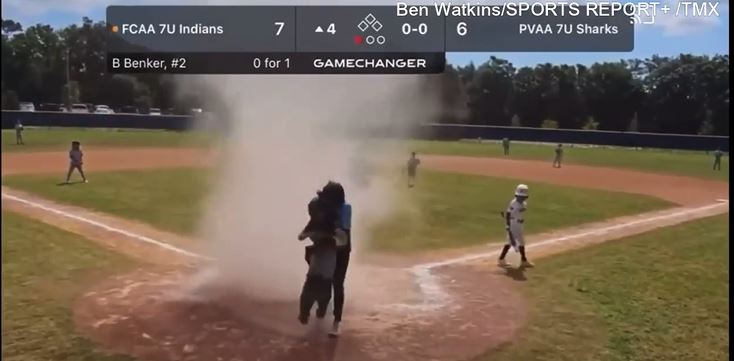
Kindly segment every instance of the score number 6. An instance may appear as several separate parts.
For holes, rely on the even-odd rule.
[[[460,22],[457,24],[456,31],[459,36],[464,36],[466,35],[468,31],[466,22]]]

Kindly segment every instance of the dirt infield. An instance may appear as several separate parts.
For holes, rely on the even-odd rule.
[[[199,302],[176,296],[181,274],[174,272],[153,272],[144,270],[112,279],[90,291],[77,301],[75,319],[80,328],[94,340],[111,350],[131,354],[145,360],[255,360],[362,361],[395,360],[413,361],[424,360],[466,360],[512,339],[526,318],[522,299],[505,285],[511,280],[494,276],[488,271],[464,267],[447,269],[440,277],[457,302],[439,312],[414,313],[403,311],[362,313],[348,308],[344,334],[337,341],[324,337],[329,318],[320,322],[314,318],[308,326],[300,326],[295,319],[296,304],[262,305],[234,295],[226,295],[207,302]],[[268,315],[267,324],[252,317]],[[482,284],[483,293],[476,290],[477,284]]]
[[[538,182],[622,192],[652,195],[682,205],[698,205],[711,203],[720,198],[729,199],[728,183],[687,177],[649,173],[611,168],[574,165],[566,165],[559,169],[553,169],[548,162],[453,156],[421,156],[424,166],[430,169],[470,174],[521,179],[525,182]],[[133,148],[131,149],[87,149],[85,155],[85,166],[88,172],[119,170],[172,168],[178,167],[216,165],[217,155],[215,150],[195,149],[153,148]],[[2,175],[57,173],[64,176],[68,165],[66,152],[35,152],[31,153],[2,153]]]
[[[364,295],[348,289],[344,336],[337,340],[328,340],[316,324],[302,328],[295,319],[296,304],[262,304],[242,296],[220,292],[204,300],[181,292],[181,283],[202,261],[166,249],[156,242],[195,252],[195,242],[137,223],[67,205],[63,205],[3,187],[3,207],[85,236],[106,246],[156,264],[146,269],[108,279],[77,299],[74,316],[79,329],[106,349],[133,355],[145,360],[211,360],[244,361],[347,360],[351,361],[396,360],[466,360],[513,339],[527,318],[525,302],[517,291],[525,273],[517,269],[501,270],[487,265],[497,254],[485,247],[468,250],[457,250],[414,259],[410,264],[420,263],[411,269],[376,267],[370,270],[374,283]],[[716,199],[728,199],[728,183],[605,168],[570,166],[555,170],[546,162],[439,156],[423,156],[423,163],[427,168],[460,173],[523,179],[527,183],[541,182],[651,195],[677,203],[683,207],[606,221],[529,237],[530,253],[538,258],[571,249],[639,233],[697,218],[728,212],[728,203],[717,203]],[[166,168],[215,164],[216,154],[197,149],[100,149],[89,151],[86,166],[89,171]],[[2,174],[65,172],[65,152],[2,154]],[[429,287],[439,288],[451,297],[437,308],[418,308]],[[410,270],[425,270],[424,276],[411,280]]]
[[[574,165],[564,165],[561,169],[552,168],[550,162],[488,158],[445,156],[424,156],[424,165],[429,168],[449,172],[521,179],[525,182],[538,182],[593,189],[651,195],[681,205],[695,205],[708,204],[720,199],[729,199],[729,186],[727,182],[713,181],[687,177],[649,173],[611,168]]]
[[[89,172],[103,171],[170,168],[194,166],[201,166],[215,163],[216,153],[203,148],[190,149],[186,148],[149,148],[97,149],[89,147],[83,149],[85,167]],[[48,151],[46,152],[10,153],[2,153],[2,175],[23,174],[36,174],[57,173],[62,177],[68,169],[68,153],[61,151]]]

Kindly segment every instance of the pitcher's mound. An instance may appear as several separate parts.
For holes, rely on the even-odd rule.
[[[182,271],[138,271],[110,279],[79,298],[75,306],[75,319],[81,330],[110,351],[132,355],[147,360],[256,361],[286,361],[459,360],[469,359],[512,339],[518,328],[522,326],[526,316],[523,299],[512,289],[511,280],[497,275],[495,270],[478,270],[467,266],[443,269],[436,277],[450,297],[448,304],[439,308],[395,304],[395,300],[402,300],[400,293],[370,309],[351,306],[349,287],[341,336],[337,339],[328,339],[327,334],[331,321],[330,312],[324,320],[317,320],[313,314],[309,325],[303,326],[297,320],[297,302],[279,303],[257,301],[238,295],[223,293],[206,300],[182,296],[180,283],[185,275]]]

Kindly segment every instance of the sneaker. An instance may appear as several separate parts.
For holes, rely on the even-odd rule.
[[[307,314],[299,314],[298,319],[302,325],[307,325],[309,321],[309,315]]]
[[[533,263],[527,260],[521,263],[521,266],[524,267],[531,268],[535,266]]]
[[[85,178],[84,183],[88,183],[88,180],[86,179]]]
[[[334,338],[339,336],[340,334],[340,323],[339,321],[335,321],[332,326],[332,328],[330,332],[328,333],[329,337],[330,337]]]
[[[503,259],[499,259],[497,265],[500,267],[507,267],[508,265],[508,263]]]

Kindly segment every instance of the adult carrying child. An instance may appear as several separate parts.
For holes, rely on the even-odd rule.
[[[340,228],[340,211],[343,201],[343,191],[340,185],[334,182],[330,182],[309,202],[308,209],[310,220],[297,238],[301,241],[308,239],[312,240],[312,245],[306,247],[306,261],[308,265],[306,280],[303,286],[300,298],[300,307],[298,319],[303,325],[308,323],[314,303],[318,303],[317,317],[324,318],[331,296],[332,283],[337,261],[337,242],[341,243],[344,236]]]

